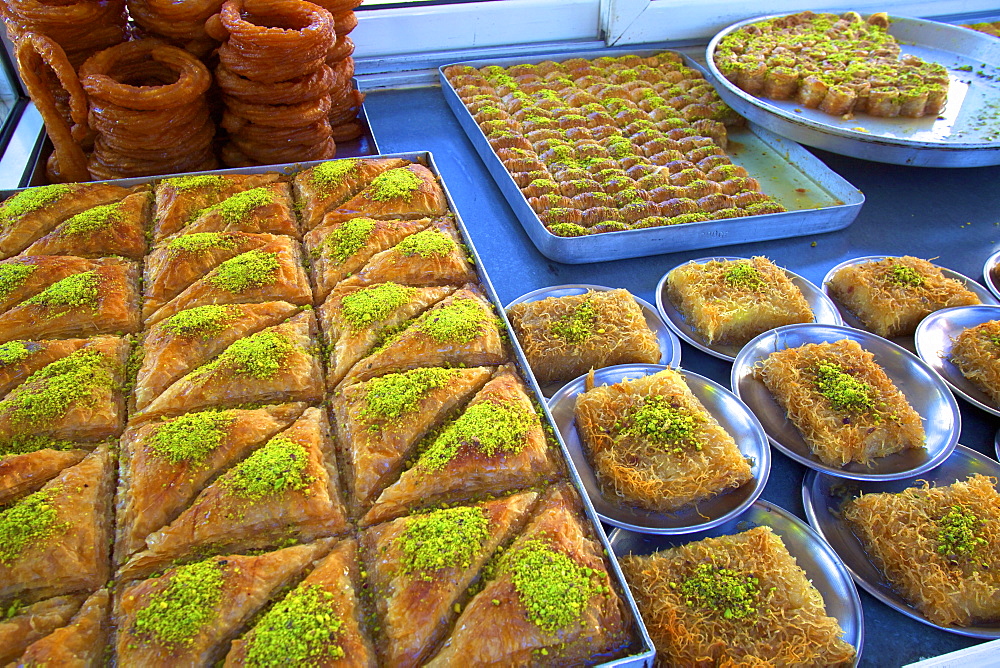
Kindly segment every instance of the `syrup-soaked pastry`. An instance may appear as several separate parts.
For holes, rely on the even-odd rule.
[[[237,193],[201,211],[180,230],[180,234],[211,232],[231,232],[266,233],[287,235],[300,238],[300,234],[293,209],[290,184],[283,182],[274,182]]]
[[[209,666],[222,659],[238,631],[270,598],[329,548],[329,541],[321,540],[310,544],[299,545],[254,556],[234,555],[218,556],[166,570],[162,575],[123,586],[115,604],[115,617],[117,626],[116,649],[118,665],[172,668],[179,666]]]
[[[538,497],[538,492],[526,492],[472,506],[456,506],[402,518],[369,529],[362,534],[362,544],[374,597],[380,632],[378,647],[384,664],[403,668],[416,667],[426,660],[446,634],[468,596],[467,588],[479,579],[481,569],[494,552],[524,525]]]
[[[304,229],[311,230],[318,225],[326,213],[333,210],[366,187],[373,179],[388,170],[406,166],[407,161],[399,158],[352,158],[325,162],[298,173],[293,180],[293,184],[296,200],[302,203],[301,217]]]
[[[120,256],[139,261],[147,252],[146,230],[149,224],[151,207],[151,193],[145,191],[129,195],[120,201],[93,207],[69,218],[43,237],[31,244],[22,254],[27,255],[72,255],[95,258],[110,256]]]
[[[70,256],[20,256],[0,262],[0,313],[41,292],[51,285],[71,275],[93,270],[103,265],[102,261]]]
[[[208,362],[236,341],[266,328],[279,324],[297,313],[301,308],[286,302],[277,301],[251,304],[204,305],[182,311],[153,325],[142,340],[142,364],[136,376],[134,394],[136,410],[142,410],[168,387],[190,371]]]
[[[303,268],[303,260],[300,245],[292,238],[285,236],[276,236],[268,244],[226,260],[198,279],[177,296],[159,308],[145,320],[147,327],[186,309],[207,304],[255,303],[271,301],[285,301],[300,305],[312,304],[312,294],[308,279]]]
[[[100,266],[91,270],[73,274],[51,285],[0,315],[0,343],[20,339],[40,339],[78,337],[115,333],[131,333],[139,330],[138,290],[139,268],[137,263],[116,258],[99,259]],[[67,256],[48,256],[59,258]]]
[[[32,601],[81,591],[93,591],[105,584],[110,576],[110,547],[112,536],[113,460],[109,446],[102,445],[78,464],[65,470],[41,489],[0,512],[0,601],[15,598]]]
[[[381,338],[455,291],[454,286],[426,287],[414,287],[388,282],[364,287],[356,286],[338,286],[319,310],[320,324],[329,345],[329,354],[327,380],[329,388],[335,387],[349,370],[375,347]]]
[[[334,535],[347,529],[346,514],[340,496],[336,461],[325,413],[317,408],[308,408],[291,426],[268,441],[205,488],[186,510],[167,526],[145,537],[147,549],[133,557],[123,568],[123,577],[146,574],[173,560],[208,549],[219,552],[261,548],[294,537],[304,541]]]
[[[345,539],[337,544],[325,558],[321,560],[307,577],[256,621],[249,631],[233,642],[224,664],[225,668],[285,664],[297,666],[356,666],[360,668],[372,668],[376,665],[375,651],[362,623],[363,610],[356,593],[360,584],[360,574],[357,543],[354,539]]]
[[[426,228],[432,221],[428,218],[409,220],[388,219],[382,220],[360,217],[345,218],[331,218],[305,235],[304,244],[307,252],[312,260],[313,277],[317,302],[323,302],[339,282],[362,269],[372,257],[393,247],[407,237]]]
[[[628,642],[629,626],[623,605],[608,574],[601,547],[584,526],[580,501],[570,486],[566,484],[554,487],[546,494],[526,529],[500,557],[493,572],[493,579],[466,605],[438,654],[426,665],[435,667],[459,665],[574,665],[598,663],[620,654]]]
[[[399,480],[385,489],[360,522],[367,526],[398,517],[416,508],[459,501],[531,486],[555,478],[560,472],[527,389],[511,367],[503,367],[475,396],[457,417],[430,436],[413,465],[400,476]]]
[[[176,519],[211,479],[248,455],[252,450],[292,424],[306,408],[305,403],[290,403],[253,409],[210,410],[182,415],[176,418],[152,422],[129,428],[120,439],[121,452],[116,525],[115,559],[118,564],[145,546],[145,537]]]
[[[45,599],[36,603],[13,609],[11,614],[0,621],[0,663],[6,665],[20,656],[28,646],[57,629],[68,624],[84,602],[87,594],[73,594]]]
[[[379,493],[397,477],[405,459],[410,456],[420,440],[463,404],[488,381],[493,371],[487,367],[458,368],[450,369],[432,367],[413,369],[399,374],[389,374],[361,383],[348,386],[331,396],[331,413],[337,435],[338,457],[345,468],[349,491],[348,498],[355,517],[367,511]]]
[[[323,380],[316,342],[317,327],[313,311],[297,314],[286,322],[265,329],[235,342],[213,360],[198,367],[170,386],[133,418],[143,420],[166,415],[176,415],[205,408],[234,406],[250,403],[277,403],[294,401],[319,402],[323,395]]]
[[[93,207],[121,200],[136,190],[107,184],[57,184],[26,189],[12,196],[0,204],[0,258],[7,258],[21,252],[36,240],[52,231],[56,226],[71,217]]]
[[[95,442],[120,434],[124,427],[125,405],[122,389],[126,364],[129,354],[129,344],[120,337],[103,336],[92,339],[84,347],[38,370],[0,400],[0,444],[30,443],[34,437],[47,437],[58,440]]]
[[[157,242],[181,230],[184,225],[192,221],[200,211],[217,204],[229,197],[243,191],[273,183],[282,178],[278,172],[252,175],[233,175],[208,174],[184,176],[163,180],[157,185],[155,194],[154,239]]]
[[[110,593],[108,589],[102,588],[93,593],[86,601],[68,625],[59,628],[43,638],[31,644],[15,663],[17,667],[40,666],[59,666],[65,668],[98,668],[106,664],[106,647],[110,633]]]
[[[38,439],[30,439],[0,446],[0,505],[4,505],[38,489],[65,469],[78,463],[88,454],[88,450],[78,448],[62,449],[55,449],[51,447],[35,447],[36,443],[43,445],[51,440],[44,438]]]
[[[477,276],[460,239],[448,220],[439,220],[426,229],[406,237],[393,247],[374,255],[362,270],[346,278],[342,283],[348,285],[369,285],[391,281],[408,285],[460,285],[477,280]]]
[[[158,309],[223,262],[246,252],[264,247],[277,238],[272,234],[226,233],[207,233],[189,234],[171,238],[155,248],[146,259],[144,273],[144,293],[143,320],[147,319]]]
[[[508,358],[500,330],[500,323],[491,306],[472,285],[467,285],[425,311],[397,334],[384,340],[377,352],[357,363],[344,378],[344,383],[359,382],[385,373],[429,366],[471,366],[500,364]]]
[[[50,363],[62,358],[86,345],[90,339],[57,339],[39,341],[15,340],[0,344],[0,398],[32,374]]]
[[[441,216],[449,211],[443,191],[432,172],[421,164],[411,164],[407,166],[390,169],[377,176],[361,191],[328,215],[334,217],[352,217],[359,214],[373,218],[417,218]]]

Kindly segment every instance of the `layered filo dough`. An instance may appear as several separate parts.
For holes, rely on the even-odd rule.
[[[177,234],[212,232],[238,232],[278,234],[301,238],[292,202],[290,185],[284,182],[275,182],[236,193],[214,205],[200,211]]]
[[[55,447],[40,447],[36,450],[30,450],[36,445],[33,438],[27,443],[10,443],[0,446],[0,505],[7,504],[29,493],[36,491],[66,468],[77,464],[88,454],[88,450],[70,445],[68,449],[61,449],[68,446],[63,442],[54,443]],[[43,439],[39,445],[43,445],[50,439]],[[79,444],[93,447],[94,444]]]
[[[86,594],[72,594],[48,598],[19,608],[0,622],[0,661],[5,665],[19,657],[30,645],[69,623],[80,608],[87,596]]]
[[[103,587],[92,594],[69,623],[31,644],[14,664],[18,666],[60,666],[70,668],[98,668],[105,665],[110,629],[110,591]]]
[[[433,174],[428,168],[417,163],[384,171],[373,179],[358,193],[327,214],[327,220],[361,215],[372,218],[395,218],[410,219],[442,216],[449,211],[444,193]]]
[[[249,175],[233,175],[209,174],[180,177],[163,180],[156,186],[154,221],[154,240],[158,242],[178,232],[195,219],[200,211],[211,207],[240,192],[274,183],[281,179],[281,175],[274,173]]]
[[[56,339],[39,341],[25,340],[12,340],[0,345],[0,397],[21,383],[32,374],[55,361],[61,359],[87,345],[90,339]]]
[[[73,216],[56,226],[51,232],[37,240],[23,251],[23,255],[71,255],[96,258],[110,256],[122,256],[138,262],[147,252],[146,231],[149,227],[152,198],[151,192],[144,191],[129,195],[120,201],[93,207]]]
[[[326,162],[300,172],[293,178],[293,186],[297,201],[301,202],[301,218],[305,230],[311,230],[319,224],[326,213],[334,210],[363,189],[376,177],[388,170],[406,166],[407,161],[399,158],[354,158]]]
[[[104,265],[101,261],[72,256],[58,256],[43,255],[39,256],[20,256],[0,262],[0,312],[6,311],[20,303],[40,293],[50,286],[72,275],[94,270]]]

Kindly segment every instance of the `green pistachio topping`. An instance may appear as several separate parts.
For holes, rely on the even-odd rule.
[[[407,256],[418,255],[425,258],[436,256],[443,257],[455,249],[455,243],[450,236],[435,228],[431,228],[411,235],[402,240],[396,247],[400,253]]]
[[[592,299],[588,297],[569,313],[562,316],[551,325],[550,329],[553,335],[573,345],[582,343],[594,333],[594,326],[597,322],[598,315],[592,303]]]
[[[399,539],[402,553],[403,572],[416,575],[427,581],[434,581],[433,573],[444,568],[468,568],[489,536],[489,523],[486,515],[481,508],[472,506],[461,506],[453,508],[447,508],[411,517]]]
[[[758,291],[764,288],[765,281],[759,270],[747,262],[736,262],[724,272],[724,280],[727,285],[737,289]]]
[[[204,214],[215,212],[219,213],[225,222],[229,224],[235,224],[244,220],[257,208],[273,203],[275,199],[272,191],[265,187],[259,187],[240,192],[227,198],[218,204],[195,213],[192,220],[197,218]]]
[[[515,550],[506,554],[501,562],[500,571],[510,573],[515,588],[530,620],[543,631],[554,634],[578,624],[582,614],[592,596],[601,590],[594,580],[600,574],[592,569],[579,565],[567,555],[556,550],[546,540],[534,539],[526,541]]]
[[[21,426],[48,424],[65,414],[71,405],[88,400],[101,389],[112,386],[113,374],[108,359],[100,353],[93,350],[83,349],[51,363],[28,377],[26,381],[10,393],[0,404],[0,414],[6,414],[14,424]]]
[[[420,456],[418,466],[431,471],[440,471],[448,465],[463,446],[470,446],[489,458],[501,453],[515,455],[527,446],[527,435],[538,424],[534,414],[517,403],[485,400],[469,406],[464,413],[447,427]]]
[[[21,362],[28,358],[34,351],[28,347],[31,342],[19,340],[13,340],[0,345],[0,367],[3,367]]]
[[[686,410],[682,407],[673,403],[668,397],[654,395],[646,398],[629,418],[627,427],[622,431],[623,435],[635,436],[675,452],[683,451],[683,446],[689,446],[698,451],[702,450],[702,444],[695,439],[697,429],[703,418]]]
[[[725,619],[745,619],[757,613],[757,597],[759,590],[759,579],[750,575],[739,573],[731,569],[717,567],[711,564],[703,563],[696,566],[693,573],[678,586],[688,605],[720,611]]]
[[[0,264],[0,299],[4,299],[17,289],[23,285],[36,269],[36,265],[15,263],[10,263]]]
[[[0,204],[0,227],[6,226],[17,218],[40,209],[49,204],[56,201],[71,191],[70,186],[65,184],[55,184],[23,190]]]
[[[937,550],[939,554],[951,557],[970,557],[978,548],[987,546],[987,540],[978,534],[983,523],[971,509],[962,506],[954,505],[942,518],[937,521],[938,529],[938,543]]]
[[[60,440],[44,435],[25,435],[16,436],[5,442],[0,442],[0,457],[33,453],[44,449],[61,450],[71,450],[77,445],[70,441]]]
[[[60,226],[60,236],[75,236],[89,234],[97,231],[119,221],[121,214],[121,202],[97,206],[71,217]]]
[[[817,364],[816,371],[817,378],[816,383],[819,393],[828,399],[833,409],[839,411],[871,412],[875,409],[872,389],[870,385],[844,371],[842,367],[835,363],[823,361]]]
[[[287,666],[315,666],[324,665],[345,657],[345,650],[335,642],[342,630],[343,622],[332,609],[333,594],[314,584],[301,585],[264,614],[247,638],[247,664],[255,668],[283,668]]]
[[[147,444],[156,455],[175,464],[183,462],[201,463],[220,445],[235,421],[233,414],[228,411],[209,410],[201,412],[189,413],[168,421],[164,421],[147,440]]]
[[[414,193],[420,188],[422,181],[420,177],[412,171],[404,167],[389,170],[376,177],[365,191],[369,199],[382,202],[394,199],[402,199],[408,201],[412,198]]]
[[[216,619],[218,605],[224,584],[223,561],[212,559],[178,567],[170,574],[162,577],[170,577],[166,586],[149,597],[145,605],[137,610],[135,616],[134,631],[139,634],[148,634],[161,644],[170,645],[190,646],[197,634]]]
[[[469,343],[482,333],[484,325],[493,319],[491,314],[487,313],[477,300],[469,298],[455,300],[450,304],[441,308],[426,312],[419,320],[416,326],[423,333],[440,343],[452,342],[457,343]]]
[[[191,373],[200,375],[217,370],[223,370],[234,375],[242,375],[260,379],[272,378],[282,367],[288,356],[293,352],[295,345],[283,334],[274,330],[265,330],[236,341],[214,360]]]
[[[225,181],[222,176],[206,174],[207,175],[197,175],[177,177],[164,180],[161,185],[171,187],[178,191],[183,192],[198,189],[211,189],[216,190],[220,188],[224,185]]]
[[[459,374],[457,370],[437,367],[415,369],[400,373],[392,373],[370,380],[366,387],[363,406],[360,411],[362,417],[371,420],[392,420],[414,409],[419,401],[432,390],[443,387]]]
[[[894,284],[903,286],[920,287],[924,285],[925,281],[924,277],[919,272],[908,266],[902,265],[893,265],[890,270],[888,281]]]
[[[224,331],[229,323],[244,313],[238,305],[213,305],[193,307],[180,312],[169,318],[163,323],[162,328],[171,334],[176,336],[210,338]]]
[[[329,234],[323,243],[327,256],[339,265],[356,253],[365,245],[377,226],[377,221],[367,218],[353,218],[347,220]]]
[[[416,292],[416,288],[405,286],[392,282],[386,282],[365,288],[349,294],[342,299],[342,315],[352,328],[359,329],[370,325],[374,322],[382,321],[398,308],[408,303]]]
[[[223,262],[208,276],[207,280],[217,287],[233,293],[240,293],[252,288],[257,288],[276,282],[281,265],[276,253],[257,250],[251,250]]]
[[[226,248],[231,249],[236,247],[235,239],[230,234],[215,232],[202,232],[183,235],[170,240],[167,244],[167,248],[174,253],[186,252],[191,253],[199,253],[218,248]]]
[[[585,236],[589,234],[589,231],[585,227],[572,223],[554,223],[556,224],[549,225],[547,229],[554,235],[562,237],[568,237]]]
[[[27,304],[44,306],[51,310],[48,316],[53,317],[59,316],[77,308],[88,307],[96,309],[99,293],[99,281],[94,270],[71,275],[51,285],[41,292],[24,301]]]
[[[314,480],[304,472],[308,463],[308,453],[302,445],[282,436],[273,438],[247,458],[237,465],[222,478],[222,485],[237,495],[256,500],[294,490],[303,490]]]
[[[313,184],[323,189],[329,189],[338,186],[346,176],[356,171],[359,164],[356,159],[346,159],[344,160],[328,161],[314,167],[312,171],[311,178]]]
[[[59,493],[59,486],[54,486],[31,494],[0,513],[0,564],[9,565],[19,558],[24,551],[33,545],[49,537],[62,527],[57,523],[58,511],[51,501]]]

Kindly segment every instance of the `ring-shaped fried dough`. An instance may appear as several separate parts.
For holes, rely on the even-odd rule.
[[[352,40],[346,35],[339,35],[334,45],[327,54],[326,63],[332,66],[339,62],[352,56],[355,46]]]
[[[325,65],[325,61],[327,49],[321,49],[291,57],[259,55],[252,55],[233,46],[232,41],[223,44],[219,47],[218,54],[220,63],[233,72],[259,83],[269,84],[293,79],[309,74]]]
[[[217,13],[207,18],[204,24],[205,33],[214,40],[220,42],[224,42],[230,34],[222,22],[220,13]]]
[[[324,65],[311,74],[294,79],[274,83],[266,87],[234,73],[221,64],[215,71],[216,81],[224,93],[235,96],[248,103],[261,104],[296,104],[311,101],[328,94],[336,81],[333,69]]]
[[[231,129],[226,124],[227,119],[234,117],[224,115],[222,126],[228,130],[233,138],[260,143],[267,143],[278,144],[284,142],[302,144],[313,142],[319,143],[331,137],[332,130],[328,120],[324,118],[317,122],[306,125],[283,128],[257,125],[245,121]]]
[[[276,164],[290,162],[321,160],[333,158],[336,152],[336,144],[331,138],[319,144],[299,145],[291,145],[279,147],[265,146],[249,143],[236,146],[244,155],[260,164]]]
[[[356,28],[358,24],[358,19],[356,15],[352,10],[341,14],[334,15],[334,29],[338,37],[342,35],[346,36],[348,34]]]
[[[223,95],[223,101],[230,113],[248,121],[260,125],[279,127],[291,127],[316,122],[328,115],[331,107],[330,99],[328,96],[315,100],[293,105],[283,105],[249,104],[233,96]]]
[[[222,22],[232,37],[242,42],[290,51],[307,50],[333,39],[333,20],[330,13],[311,3],[300,0],[225,0],[220,13]]]
[[[348,122],[340,124],[332,128],[331,136],[336,142],[340,143],[352,141],[362,136],[363,132],[363,127],[359,121],[348,121]]]
[[[338,14],[355,9],[362,4],[362,0],[317,0],[313,3],[325,9],[335,16]]]

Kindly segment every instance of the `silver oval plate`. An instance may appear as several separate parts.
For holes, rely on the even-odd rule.
[[[751,463],[752,479],[740,487],[690,507],[671,513],[660,513],[631,506],[612,494],[605,494],[587,457],[575,423],[576,396],[585,391],[586,376],[582,376],[567,384],[548,401],[550,411],[597,513],[603,521],[618,527],[661,534],[676,534],[687,533],[718,525],[749,507],[764,489],[770,469],[770,450],[763,430],[751,411],[726,388],[700,375],[680,370],[690,389],[707,410],[736,441],[742,453]],[[595,385],[609,385],[650,375],[663,370],[666,366],[635,364],[609,367],[595,371]]]
[[[998,283],[998,275],[1000,275],[1000,250],[990,255],[987,259],[984,265],[983,275],[985,284],[990,291],[996,298],[1000,299],[1000,283]]]

